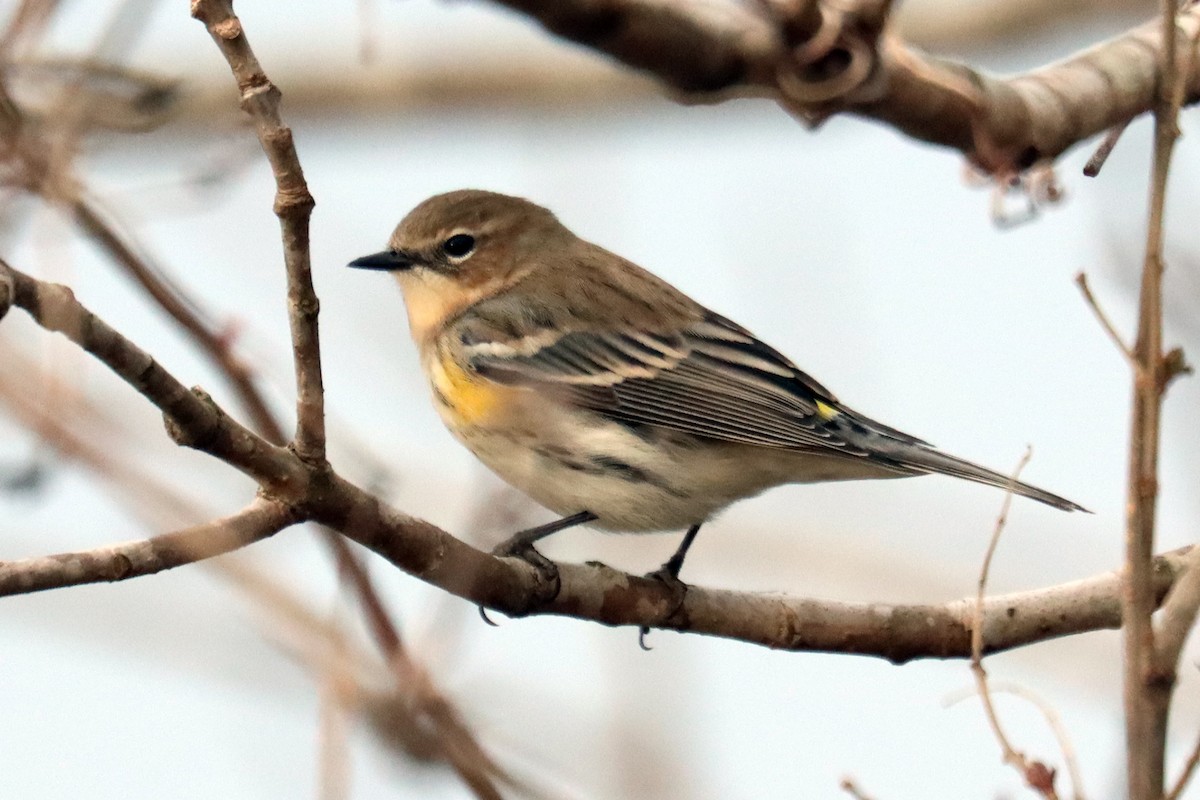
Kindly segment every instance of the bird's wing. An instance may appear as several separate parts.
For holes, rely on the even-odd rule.
[[[652,425],[724,441],[789,449],[834,450],[847,455],[866,456],[869,452],[855,442],[863,435],[883,433],[917,445],[919,440],[876,424],[841,406],[833,395],[782,355],[736,324],[712,312],[706,312],[670,331],[596,329],[526,336],[517,343],[474,334],[462,337],[463,354],[476,373],[500,383],[540,388],[574,404],[624,423]]]

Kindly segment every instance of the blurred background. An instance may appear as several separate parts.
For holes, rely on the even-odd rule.
[[[1103,334],[1072,281],[1081,269],[1118,327],[1132,331],[1147,197],[1150,120],[1134,122],[1097,180],[1080,175],[1092,144],[1070,152],[1057,166],[1066,198],[1023,225],[1000,230],[992,221],[993,190],[965,179],[961,157],[847,116],[810,132],[767,100],[681,105],[647,80],[488,2],[243,2],[236,7],[259,58],[279,88],[316,206],[311,228],[335,466],[407,511],[485,546],[550,515],[509,492],[444,431],[431,407],[395,286],[381,276],[343,269],[350,258],[380,249],[400,216],[430,194],[470,186],[526,196],[552,209],[576,232],[641,264],[765,338],[859,411],[1005,472],[1033,445],[1024,478],[1095,510],[1073,516],[1017,499],[992,569],[991,589],[999,593],[1062,583],[1120,565],[1130,383],[1127,366]],[[0,797],[467,797],[463,781],[407,743],[355,606],[344,598],[326,549],[312,532],[294,528],[231,559],[117,584],[0,599]],[[369,557],[369,569],[413,656],[516,785],[505,796],[702,798],[839,797],[843,775],[877,798],[1016,797],[1027,791],[1001,758],[975,697],[944,706],[972,682],[966,662],[893,665],[871,658],[782,653],[722,640],[654,631],[643,653],[634,631],[547,617],[482,624],[472,607]],[[59,2],[22,21],[34,3],[0,0],[7,30],[4,73],[12,98],[55,144],[70,189],[175,285],[253,368],[290,429],[290,362],[273,183],[221,55],[181,2]],[[87,357],[13,312],[0,326],[0,559],[14,559],[132,539],[240,508],[254,488],[237,474],[167,441],[157,412]],[[1003,494],[945,477],[779,489],[737,505],[704,529],[682,575],[691,584],[855,601],[939,603],[971,595]],[[225,380],[73,214],[26,191],[9,174],[0,209],[0,255],[22,270],[71,285],[83,302],[157,357],[175,375],[238,408]],[[900,30],[926,48],[995,72],[1016,72],[1055,60],[1150,17],[1153,4],[914,0],[900,9]],[[989,658],[991,677],[1033,690],[1055,709],[1073,740],[1089,797],[1121,795],[1120,636],[1104,631]],[[1197,147],[1186,136],[1177,151],[1168,217],[1168,343],[1198,353]],[[1198,383],[1178,381],[1165,407],[1159,551],[1195,541]],[[575,529],[545,544],[551,557],[649,572],[670,555],[678,536],[622,537]],[[1044,720],[1028,701],[1001,695],[996,702],[1016,746],[1054,766],[1064,763]],[[1184,658],[1173,727],[1171,775],[1195,740],[1200,694],[1195,645]]]

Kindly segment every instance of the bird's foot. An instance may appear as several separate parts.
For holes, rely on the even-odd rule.
[[[537,550],[534,543],[551,534],[570,527],[595,520],[597,516],[587,511],[583,511],[552,522],[517,532],[491,550],[493,556],[500,557],[514,557],[519,558],[532,566],[539,576],[530,609],[550,602],[556,597],[561,589],[561,578],[557,566]],[[479,609],[481,618],[490,625],[496,625],[488,616],[484,608],[480,605]]]
[[[554,586],[556,595],[561,581],[558,568],[553,561],[546,557],[537,550],[532,541],[522,537],[519,533],[492,549],[492,555],[499,557],[516,557],[531,565],[538,573],[540,582]]]
[[[678,576],[682,565],[682,558],[677,561],[674,556],[658,569],[645,575],[646,578],[656,580],[664,584],[671,593],[671,601],[670,610],[663,617],[664,621],[672,619],[682,608],[685,601],[688,587]],[[639,646],[644,652],[653,649],[646,644],[646,637],[650,631],[649,626],[641,626],[639,630]]]
[[[686,597],[687,585],[678,578],[689,549],[694,542],[702,524],[697,522],[688,529],[676,550],[668,560],[657,570],[646,575],[646,577],[660,581],[671,591],[673,601],[669,612],[663,617],[663,621],[670,621],[682,608]],[[639,630],[639,646],[644,650],[650,650],[644,640],[649,631],[649,627],[643,626]]]

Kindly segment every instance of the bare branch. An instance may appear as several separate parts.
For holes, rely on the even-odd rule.
[[[541,585],[538,573],[519,559],[499,559],[475,549],[426,522],[404,515],[324,467],[306,464],[294,453],[267,443],[229,418],[208,397],[188,391],[149,356],[80,305],[65,287],[42,283],[0,262],[0,286],[11,285],[15,303],[50,330],[60,331],[94,355],[166,413],[178,440],[223,460],[251,476],[277,499],[301,510],[303,517],[330,526],[383,556],[399,568],[460,597],[513,616],[544,612],[593,620],[605,624],[693,631],[790,650],[859,653],[901,662],[917,658],[962,658],[970,654],[971,604],[966,600],[939,606],[836,603],[691,587],[682,606],[662,582],[623,573],[600,565],[560,564],[561,591]],[[1121,625],[1116,574],[1109,574],[1051,588],[987,600],[983,628],[988,653],[1061,636]],[[1180,570],[1185,549],[1156,558],[1152,587],[1156,603],[1168,591]]]
[[[327,501],[312,510],[317,518],[374,551],[407,572],[470,601],[510,615],[553,614],[593,620],[603,624],[687,631],[741,640],[783,650],[837,652],[877,656],[899,663],[918,658],[964,658],[969,656],[973,599],[938,605],[902,605],[824,601],[765,594],[690,587],[683,604],[659,581],[618,571],[600,564],[558,564],[562,588],[556,595],[540,584],[538,572],[519,559],[489,557],[426,522],[403,514],[335,475],[326,494]],[[990,598],[985,603],[983,627],[986,652],[997,652],[1055,637],[1120,626],[1119,573],[1109,573],[1045,589]],[[1160,556],[1156,562],[1155,582],[1163,596],[1177,577],[1188,548]]]
[[[1024,75],[1001,79],[987,76],[968,66],[931,57],[907,45],[885,30],[870,1],[700,5],[649,0],[494,0],[538,20],[550,32],[609,54],[627,65],[652,73],[669,86],[690,93],[736,92],[769,96],[812,123],[841,112],[875,118],[911,137],[957,149],[989,174],[1005,175],[1054,158],[1078,142],[1129,120],[1153,108],[1163,28],[1154,21],[1060,62]],[[1200,27],[1200,9],[1193,5],[1181,12],[1179,37],[1187,38]],[[1197,78],[1189,71],[1188,86],[1194,86]]]
[[[288,286],[288,307],[297,391],[297,426],[294,447],[304,462],[321,463],[325,461],[324,399],[317,320],[319,305],[312,283],[309,243],[309,220],[315,203],[308,189],[295,148],[291,130],[283,125],[279,114],[280,92],[268,79],[249,45],[239,19],[234,15],[231,0],[192,0],[191,14],[204,24],[233,71],[241,96],[242,108],[252,117],[261,144],[271,166],[277,186],[274,209],[280,221]]]
[[[1137,335],[1132,351],[1135,358],[1128,473],[1124,584],[1122,594],[1124,626],[1123,693],[1125,719],[1127,787],[1129,800],[1159,800],[1164,792],[1167,719],[1175,681],[1174,662],[1165,671],[1159,659],[1151,617],[1155,607],[1151,573],[1155,539],[1162,400],[1167,381],[1163,345],[1163,320],[1164,222],[1167,182],[1178,129],[1179,104],[1185,93],[1176,87],[1192,77],[1180,74],[1177,52],[1180,24],[1177,0],[1161,0],[1159,71],[1154,94],[1154,141],[1147,232],[1141,278]],[[1195,14],[1200,5],[1190,4],[1182,15]],[[1186,42],[1192,42],[1195,30],[1188,25]]]
[[[280,503],[259,497],[243,510],[229,517],[150,538],[79,552],[58,554],[16,561],[0,562],[0,595],[22,594],[69,586],[118,581],[155,573],[229,553],[279,532],[296,521],[293,513]]]
[[[36,280],[0,260],[0,280],[11,283],[14,304],[20,307],[45,329],[61,333],[102,362],[164,413],[169,433],[177,443],[208,452],[251,476],[266,488],[295,488],[296,484],[308,482],[309,475],[288,450],[272,445],[231,419],[203,392],[186,388],[151,357],[78,302],[68,287]]]

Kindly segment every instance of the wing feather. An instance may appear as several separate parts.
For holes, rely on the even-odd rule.
[[[496,339],[481,339],[477,331],[462,340],[465,353],[474,370],[498,382],[520,385],[539,385],[580,406],[624,422],[657,426],[725,441],[791,449],[832,449],[844,454],[867,455],[865,451],[838,434],[838,425],[820,413],[820,407],[840,409],[834,396],[779,353],[723,317],[710,312],[700,319],[671,332],[592,330],[575,330],[554,339],[543,332],[522,338],[522,346],[507,348]],[[546,343],[531,352],[530,341]]]

